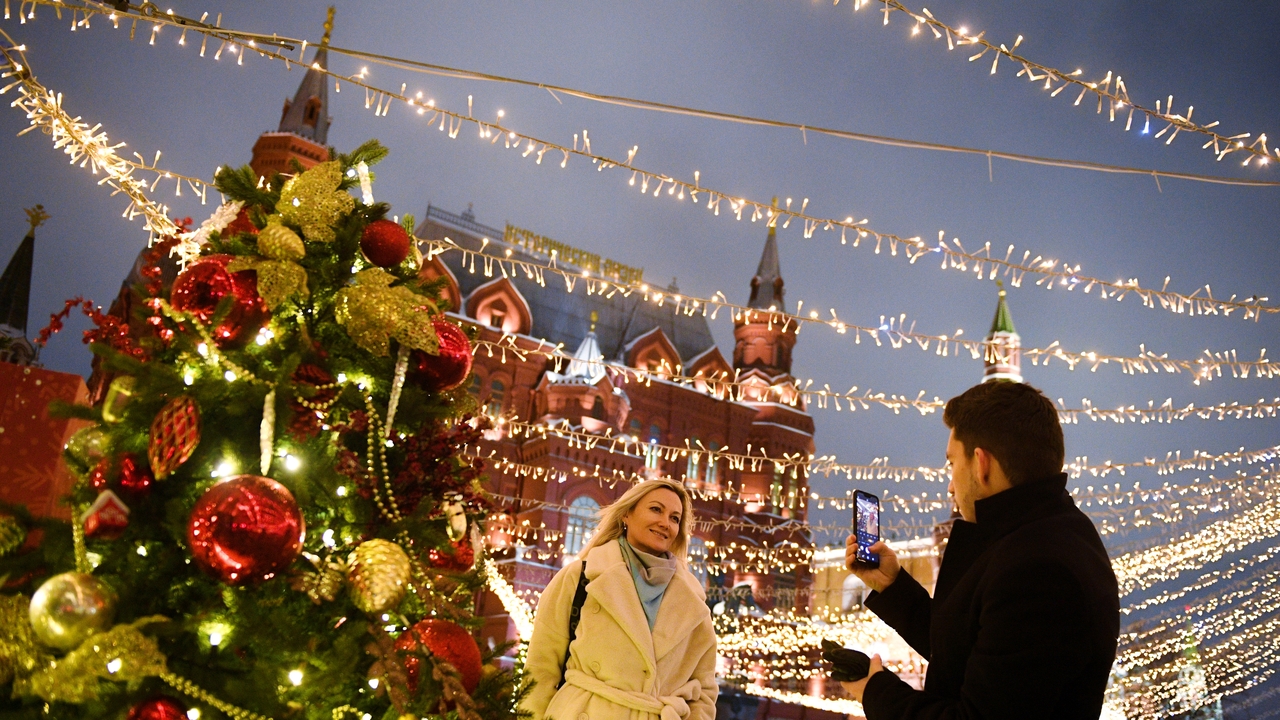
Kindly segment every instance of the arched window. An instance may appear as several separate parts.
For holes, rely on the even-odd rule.
[[[687,559],[690,571],[699,579],[704,589],[707,587],[708,575],[708,570],[706,564],[708,557],[706,542],[702,539],[695,536],[690,539]]]
[[[770,485],[770,501],[771,513],[776,514],[781,514],[785,499],[785,486],[786,482],[785,473],[781,465],[775,465],[773,479]]]
[[[490,383],[490,393],[487,408],[490,415],[499,415],[502,411],[505,392],[505,385],[501,380],[495,379]]]
[[[599,396],[595,396],[591,411],[591,418],[598,420],[605,420],[605,409],[603,399]]]
[[[489,318],[488,319],[488,325],[495,328],[502,329],[504,325],[508,312],[506,304],[500,300],[494,300],[488,307]]]
[[[705,483],[710,486],[715,486],[718,482],[718,462],[714,457],[709,455],[707,459],[705,478]],[[718,443],[712,442],[708,445],[709,450],[717,452],[720,448]]]
[[[640,439],[642,431],[642,422],[637,418],[631,418],[628,425],[630,434],[634,436],[638,440]]]
[[[573,500],[570,504],[564,539],[564,556],[569,557],[580,552],[586,541],[590,537],[598,522],[597,514],[600,507],[597,501],[586,494]]]

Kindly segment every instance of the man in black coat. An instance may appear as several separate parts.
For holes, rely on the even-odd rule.
[[[1009,720],[1098,719],[1117,645],[1119,618],[1118,585],[1099,534],[1065,489],[1063,436],[1054,405],[1036,389],[1021,383],[995,382],[975,386],[947,403],[942,420],[952,430],[946,453],[953,474],[949,488],[962,518],[955,521],[932,596],[900,566],[892,550],[882,542],[871,548],[881,557],[878,569],[855,564],[856,539],[850,536],[846,558],[851,570],[874,591],[865,603],[929,662],[924,689],[919,692],[882,667],[878,656],[872,659],[871,675],[843,687],[863,704],[868,720],[962,719]]]

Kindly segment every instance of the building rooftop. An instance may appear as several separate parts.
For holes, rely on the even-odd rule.
[[[690,316],[675,312],[671,303],[660,307],[644,300],[638,292],[626,297],[619,293],[610,298],[594,294],[587,296],[586,281],[577,280],[572,293],[567,292],[563,278],[552,274],[545,274],[545,287],[535,279],[520,272],[509,279],[528,303],[532,320],[530,335],[573,349],[581,347],[592,327],[592,312],[596,313],[595,331],[596,343],[603,359],[614,360],[623,358],[629,342],[659,327],[685,362],[715,345],[707,320],[701,314]],[[548,258],[504,242],[505,231],[478,223],[470,212],[460,215],[429,206],[426,215],[415,231],[419,238],[435,240],[446,236],[463,249],[479,251],[487,238],[489,246],[511,251],[513,259],[545,264]],[[452,250],[439,257],[457,279],[462,296],[466,297],[478,287],[502,276],[495,268],[493,276],[486,276],[480,260],[463,268],[463,254]],[[561,268],[576,269],[562,260],[557,263]]]

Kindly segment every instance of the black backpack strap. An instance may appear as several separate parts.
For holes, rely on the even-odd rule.
[[[564,685],[564,675],[570,655],[569,645],[574,641],[579,622],[582,608],[585,603],[587,592],[586,560],[581,561],[581,570],[571,608],[568,637],[569,644],[566,648],[564,660],[562,664],[562,674],[557,689]]]

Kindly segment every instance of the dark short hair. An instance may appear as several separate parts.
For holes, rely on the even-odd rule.
[[[997,460],[1012,484],[1019,485],[1030,480],[1050,477],[1062,472],[1064,461],[1064,439],[1057,410],[1051,401],[1035,388],[1023,383],[1000,381],[982,383],[949,400],[943,412],[943,421],[963,446],[967,456],[972,456],[975,448],[982,448]]]

